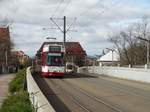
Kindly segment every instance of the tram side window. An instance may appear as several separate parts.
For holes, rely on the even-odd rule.
[[[47,64],[50,65],[51,65],[51,57],[49,56],[47,56]]]

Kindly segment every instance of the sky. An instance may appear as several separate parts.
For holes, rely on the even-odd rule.
[[[10,27],[10,33],[11,39],[15,45],[14,50],[21,50],[30,56],[34,56],[36,52],[45,41],[51,41],[46,39],[46,37],[53,37],[58,39],[56,41],[63,41],[63,35],[61,31],[51,28],[57,28],[50,19],[51,17],[56,18],[63,18],[63,16],[67,16],[67,29],[71,25],[70,31],[67,32],[67,41],[75,41],[80,42],[82,46],[86,51],[88,55],[100,55],[104,49],[110,47],[110,48],[114,46],[108,41],[108,36],[110,33],[118,31],[128,25],[137,20],[142,18],[144,16],[150,17],[150,0],[0,0],[0,27],[7,25],[11,26]],[[53,19],[62,29],[63,23],[62,19]]]

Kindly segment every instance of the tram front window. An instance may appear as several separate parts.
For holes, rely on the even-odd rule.
[[[63,60],[61,56],[48,56],[47,59],[47,65],[50,66],[63,66]]]

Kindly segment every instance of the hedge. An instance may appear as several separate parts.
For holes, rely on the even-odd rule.
[[[8,96],[8,97],[4,102],[2,105],[1,110],[0,108],[0,112],[35,112],[33,107],[30,102],[28,93],[27,92],[25,89],[25,83],[26,69],[22,69],[24,70],[19,70],[17,74],[16,72],[16,77],[10,82],[9,87],[10,96]]]

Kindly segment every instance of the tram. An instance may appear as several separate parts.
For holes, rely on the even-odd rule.
[[[44,77],[52,77],[59,76],[63,77],[65,73],[65,67],[63,63],[63,49],[62,45],[54,44],[47,44],[49,45],[44,45],[42,49],[41,56],[41,75]]]

